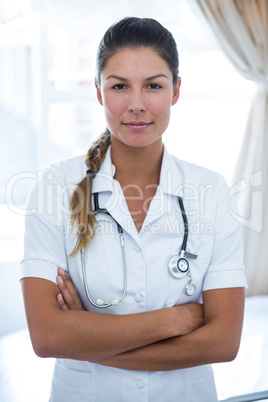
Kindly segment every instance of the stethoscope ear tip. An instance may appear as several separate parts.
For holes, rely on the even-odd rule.
[[[103,299],[98,298],[96,301],[96,304],[99,306],[104,306],[105,304],[105,307],[108,307],[107,303],[102,300]],[[117,299],[115,299],[108,305],[115,306],[119,305],[119,300]]]

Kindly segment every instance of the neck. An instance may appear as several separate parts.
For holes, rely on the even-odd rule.
[[[163,152],[163,146],[161,140],[157,141],[149,146],[136,148],[127,146],[115,138],[112,138],[111,153],[112,161],[116,169],[115,179],[119,181],[121,185],[135,184],[142,186],[146,186],[149,184],[159,184],[161,167]]]

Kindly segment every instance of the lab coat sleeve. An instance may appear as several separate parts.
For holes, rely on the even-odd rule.
[[[243,287],[247,287],[243,259],[243,243],[241,229],[239,222],[233,217],[238,215],[238,211],[234,196],[230,197],[229,189],[225,181],[222,176],[219,176],[216,193],[216,206],[214,224],[214,241],[211,260],[203,282],[203,290],[222,288]]]
[[[67,200],[63,185],[60,180],[55,169],[49,167],[39,172],[38,176],[32,187],[28,197],[25,220],[24,256],[21,263],[21,269],[20,278],[29,277],[38,277],[50,280],[56,283],[57,269],[59,266],[67,270],[67,257],[65,247],[65,229],[66,217],[68,218],[68,212]]]

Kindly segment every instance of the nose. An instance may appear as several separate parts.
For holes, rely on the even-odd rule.
[[[146,109],[146,104],[144,94],[143,95],[142,91],[132,91],[129,97],[129,103],[128,110],[135,113],[139,113],[145,111]]]

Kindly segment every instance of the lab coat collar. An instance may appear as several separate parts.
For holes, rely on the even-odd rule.
[[[106,192],[105,200],[101,207],[106,208],[113,217],[132,237],[140,247],[142,247],[141,240],[130,215],[126,201],[119,183],[113,179],[115,172],[115,168],[111,160],[111,149],[109,146],[104,160],[99,171],[93,181],[93,193],[99,193]],[[144,224],[149,224],[170,210],[170,206],[172,202],[170,196],[182,196],[183,185],[182,174],[175,161],[175,158],[167,152],[166,148],[164,145],[160,177],[160,181],[156,195],[151,202]],[[110,196],[106,193],[110,191]]]
[[[173,156],[169,154],[164,144],[163,156],[160,176],[160,180],[158,189],[161,193],[176,196],[183,196],[183,187],[184,185],[183,174],[181,170],[178,165],[177,165]]]
[[[176,160],[173,156],[169,154],[165,146],[164,145],[163,153],[161,169],[160,174],[160,180],[158,188],[156,193],[154,197],[151,201],[150,206],[145,219],[143,226],[145,228],[151,225],[155,221],[162,216],[168,214],[168,215],[173,211],[174,207],[174,201],[174,197],[183,196],[183,183],[184,183],[182,170]]]
[[[105,158],[96,176],[93,181],[92,193],[97,193],[105,191],[109,191],[113,192],[113,179],[115,172],[115,167],[112,163],[111,158],[111,147],[109,146],[106,153]]]
[[[101,166],[99,171],[94,178],[93,183],[92,193],[99,193],[100,208],[105,208],[111,215],[125,230],[133,235],[134,229],[132,218],[129,212],[127,204],[122,190],[120,185],[118,181],[113,179],[115,172],[115,167],[112,163],[111,156],[111,147],[109,147],[106,153],[105,158]],[[135,232],[136,242],[138,239]]]
[[[161,193],[166,194],[177,196],[183,196],[183,185],[184,181],[182,175],[182,173],[175,161],[174,157],[168,153],[165,145],[163,145],[163,154],[161,170],[160,175],[160,181],[158,189]],[[113,178],[115,174],[115,167],[112,163],[111,156],[111,147],[109,147],[106,153],[105,158],[101,166],[99,171],[93,181],[93,187],[92,191],[93,193],[105,191],[114,191],[114,183]]]

